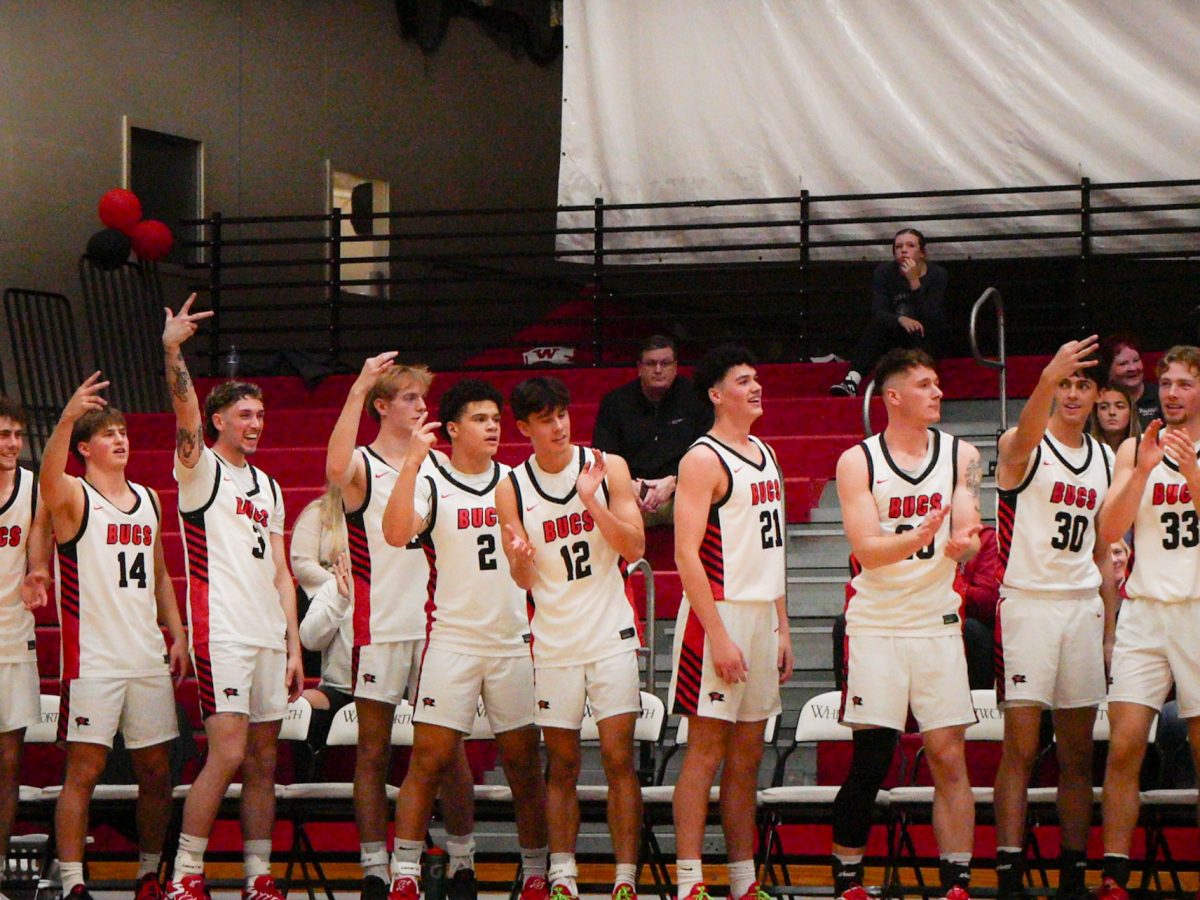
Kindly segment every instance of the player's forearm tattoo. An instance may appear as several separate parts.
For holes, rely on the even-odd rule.
[[[176,399],[185,400],[191,388],[191,382],[190,375],[186,367],[186,363],[181,353],[177,353],[175,361],[168,368],[168,378],[172,393]]]
[[[982,478],[982,468],[980,460],[976,459],[969,463],[965,475],[965,485],[975,501],[978,508],[980,495]]]
[[[199,437],[199,432],[184,428],[178,428],[176,436],[176,445],[177,455],[184,459],[190,458],[198,445]]]

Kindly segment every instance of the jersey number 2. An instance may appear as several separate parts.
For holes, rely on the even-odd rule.
[[[494,535],[490,534],[480,534],[477,541],[479,569],[483,571],[495,570],[498,566],[495,557],[496,544]]]
[[[127,565],[126,553],[123,551],[118,553],[118,559],[120,570],[119,588],[128,588],[131,581],[136,582],[136,586],[140,589],[145,589],[147,585],[147,578],[145,564],[145,554],[141,552],[137,553],[131,566]]]

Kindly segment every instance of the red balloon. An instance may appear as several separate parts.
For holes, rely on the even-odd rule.
[[[128,233],[142,219],[142,209],[140,201],[133,192],[123,189],[117,188],[109,191],[103,195],[99,203],[99,216],[102,222],[109,228],[115,228]]]
[[[133,251],[143,260],[154,261],[163,259],[170,251],[173,245],[173,236],[169,228],[159,220],[144,220],[133,226],[129,233],[132,240]]]

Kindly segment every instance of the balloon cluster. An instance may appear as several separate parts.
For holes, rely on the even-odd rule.
[[[141,202],[133,192],[117,188],[104,193],[99,203],[99,218],[106,228],[94,234],[88,241],[86,255],[99,269],[112,270],[124,263],[133,251],[141,260],[154,261],[163,259],[173,247],[173,237],[169,228],[159,220],[143,220]]]

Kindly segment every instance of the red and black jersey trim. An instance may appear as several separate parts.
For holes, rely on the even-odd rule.
[[[724,574],[722,534],[718,508],[712,507],[699,550],[699,557],[710,586],[714,600],[724,600]]]
[[[65,681],[80,675],[80,589],[77,554],[77,543],[73,541],[68,544],[60,544],[58,548],[59,580],[58,591],[60,610],[61,676]]]
[[[1019,496],[1018,491],[998,491],[997,508],[997,582],[1003,584],[1007,565],[1011,553],[1017,504]]]
[[[997,703],[1003,703],[1007,684],[1006,680],[1002,631],[1002,617],[1004,600],[1002,596],[997,603],[994,631],[993,650],[993,668],[995,680],[995,690]]]
[[[202,720],[217,712],[212,666],[208,642],[206,642],[193,644],[193,659],[195,666],[198,689],[198,697]]]
[[[705,637],[705,633],[699,618],[693,610],[689,610],[685,623],[676,673],[674,698],[671,713],[678,715],[697,715],[702,679]]]
[[[67,739],[70,717],[70,697],[71,679],[64,678],[60,683],[60,700],[56,731],[56,740],[64,743]]]
[[[348,543],[355,594],[353,617],[354,645],[359,646],[371,643],[370,623],[371,619],[371,586],[372,582],[371,557],[363,510],[347,512],[345,516]]]

